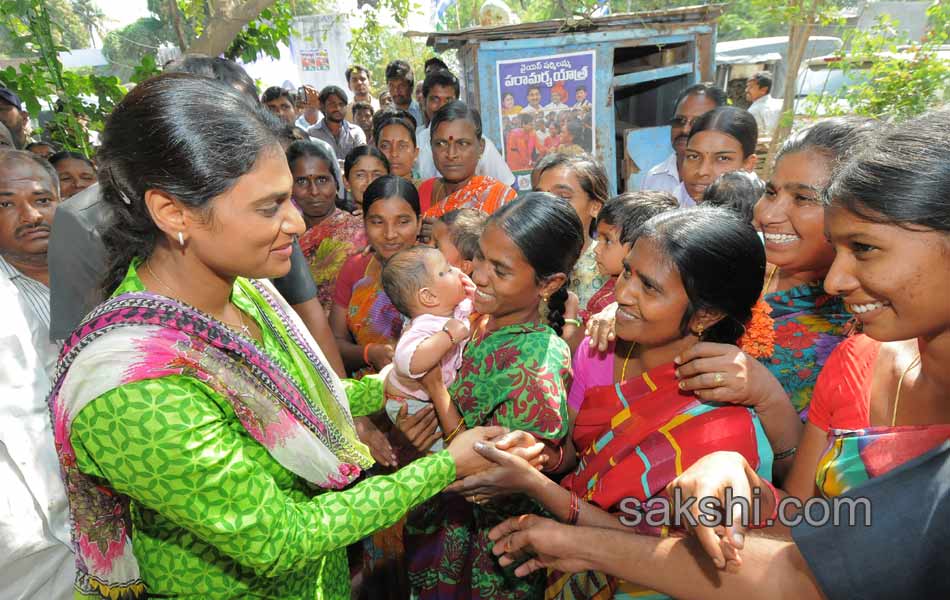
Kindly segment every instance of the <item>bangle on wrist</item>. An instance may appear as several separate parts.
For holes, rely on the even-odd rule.
[[[464,425],[464,419],[459,419],[459,423],[452,432],[444,436],[443,438],[445,445],[450,444],[453,439],[459,434]]]
[[[764,479],[760,479],[771,493],[773,500],[773,509],[769,517],[762,519],[757,523],[748,525],[748,529],[761,529],[775,524],[778,520],[779,500],[777,491],[773,484],[769,481]],[[760,492],[764,488],[759,488]]]
[[[568,515],[564,522],[569,525],[576,525],[579,517],[580,507],[580,501],[578,495],[572,491],[570,493],[570,501]]]
[[[559,452],[558,462],[551,468],[541,468],[542,472],[547,473],[555,473],[559,470],[563,463],[564,459],[564,447],[562,443],[558,448]]]
[[[369,355],[370,347],[375,344],[369,343],[364,346],[363,351],[363,359],[364,363],[368,366],[372,366],[369,359]]]
[[[565,324],[569,324],[579,328],[583,325],[583,321],[581,319],[577,318],[564,318],[564,322]]]
[[[454,345],[458,344],[459,342],[454,339],[454,337],[451,332],[448,328],[448,322],[445,322],[447,323],[443,326],[442,331],[446,333],[449,338],[450,342]]]

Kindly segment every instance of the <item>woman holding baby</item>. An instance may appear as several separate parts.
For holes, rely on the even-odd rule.
[[[467,428],[483,425],[498,424],[527,432],[546,443],[547,464],[556,469],[560,454],[558,448],[568,429],[566,394],[570,383],[570,350],[557,331],[540,318],[540,304],[548,303],[550,323],[559,323],[558,315],[565,309],[567,278],[585,243],[581,222],[570,203],[546,193],[532,193],[499,209],[487,221],[474,262],[474,311],[480,316],[473,322],[456,380],[447,389],[441,378],[426,378],[426,387],[444,432],[451,438]],[[489,549],[488,531],[510,515],[537,512],[538,506],[526,496],[512,495],[502,503],[481,503],[481,499],[446,492],[409,514],[406,527],[406,542],[414,598],[468,597],[479,598],[541,598],[544,578],[520,579],[499,566]]]

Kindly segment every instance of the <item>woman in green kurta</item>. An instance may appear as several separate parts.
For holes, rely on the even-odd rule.
[[[462,475],[487,465],[471,451],[473,442],[501,431],[485,427],[457,439],[446,451],[421,459],[392,475],[352,484],[373,461],[354,431],[352,417],[381,409],[384,399],[380,379],[340,382],[292,309],[263,278],[284,275],[289,268],[291,241],[304,230],[301,217],[290,201],[291,176],[277,140],[278,127],[264,111],[222,84],[193,75],[162,75],[139,85],[119,104],[107,124],[100,153],[103,198],[114,209],[114,222],[106,237],[112,264],[106,285],[113,297],[98,307],[67,340],[51,402],[58,451],[68,493],[77,561],[77,596],[85,598],[240,598],[349,599],[345,546],[391,523]]]
[[[571,355],[567,344],[560,337],[567,292],[568,275],[581,252],[584,240],[580,219],[567,201],[546,193],[531,193],[499,209],[489,219],[481,237],[472,278],[476,285],[475,311],[483,316],[475,322],[473,337],[466,346],[457,380],[447,393],[444,387],[430,391],[443,431],[452,433],[480,425],[498,425],[523,430],[546,442],[549,465],[556,466],[562,451],[557,449],[568,430],[566,394],[570,384]],[[406,528],[406,544],[414,596],[423,599],[529,599],[543,596],[544,578],[519,579],[500,567],[492,554],[487,534],[491,528],[519,511],[539,512],[538,506],[526,496],[512,495],[493,504],[447,492],[410,513]],[[540,322],[539,305],[546,301],[550,326]]]

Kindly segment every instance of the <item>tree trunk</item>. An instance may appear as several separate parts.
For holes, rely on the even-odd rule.
[[[209,8],[214,15],[214,19],[210,20],[199,38],[188,48],[188,52],[205,54],[211,56],[218,56],[225,52],[235,38],[247,24],[257,18],[264,9],[274,4],[276,0],[214,0],[209,3]]]
[[[172,18],[173,25],[178,41],[179,47],[182,53],[183,54],[188,51],[188,44],[182,24],[180,11],[176,0],[167,0],[168,10]]]
[[[802,12],[799,19],[792,21],[789,26],[789,37],[783,102],[780,116],[775,129],[771,134],[771,141],[763,173],[766,177],[770,174],[775,155],[791,131],[795,115],[796,85],[798,73],[803,61],[803,57],[821,5],[825,0],[812,0],[806,8],[805,2],[799,2],[799,8]]]

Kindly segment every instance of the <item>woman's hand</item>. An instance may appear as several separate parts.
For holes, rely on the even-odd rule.
[[[712,559],[717,568],[735,570],[742,564],[739,553],[743,546],[746,526],[751,518],[752,490],[757,488],[760,507],[759,514],[763,518],[773,513],[775,499],[768,487],[764,485],[742,455],[735,452],[720,451],[709,454],[696,462],[666,486],[666,493],[669,498],[696,499],[689,508],[697,527],[691,528],[706,552]],[[717,498],[720,507],[727,508],[727,489],[732,500],[732,526],[721,525],[714,527],[703,526],[710,518],[701,516],[700,505],[703,498]],[[747,511],[735,500],[745,498]]]
[[[388,344],[369,344],[369,349],[365,351],[368,359],[368,365],[378,372],[384,367],[392,362],[394,354],[394,348]]]
[[[526,431],[520,430],[516,430],[508,433],[492,441],[496,448],[519,457],[528,462],[533,467],[540,470],[547,462],[547,458],[544,452],[545,448],[545,444]]]
[[[529,493],[537,482],[537,478],[546,479],[526,459],[498,448],[495,443],[488,442],[476,445],[475,450],[484,458],[495,465],[475,474],[468,476],[449,487],[449,491],[457,492],[473,502],[481,503],[491,498],[518,493]],[[542,448],[544,444],[538,443]]]
[[[474,283],[471,278],[460,269],[454,268],[457,271],[460,278],[467,297],[471,300],[475,298],[474,297],[477,287]]]
[[[456,466],[456,478],[461,479],[490,467],[492,463],[481,456],[477,448],[489,440],[508,432],[505,428],[496,426],[486,427],[480,426],[460,432],[453,440],[447,450],[451,454]]]
[[[432,240],[432,230],[436,219],[433,217],[423,217],[420,232],[417,239],[423,244],[429,244]]]
[[[495,527],[489,533],[489,537],[494,543],[492,550],[497,557],[502,568],[529,558],[515,569],[515,574],[521,578],[541,569],[552,569],[566,573],[575,573],[593,569],[594,565],[582,558],[585,545],[578,540],[579,531],[586,528],[564,525],[552,520],[535,515],[525,515],[508,519]]]
[[[421,454],[427,453],[434,443],[440,439],[442,434],[439,430],[437,417],[433,406],[427,406],[412,415],[408,415],[408,405],[404,404],[400,409],[395,420],[394,426],[406,441]]]
[[[372,421],[368,416],[354,418],[354,423],[359,439],[369,447],[372,455],[376,462],[383,466],[393,468],[398,466],[398,461],[395,453],[387,437]]]
[[[677,365],[676,375],[680,382],[680,388],[694,392],[700,399],[756,407],[766,401],[784,396],[784,392],[775,377],[759,362],[734,345],[706,342],[699,342],[674,359]]]
[[[602,353],[606,352],[610,342],[614,341],[616,336],[614,330],[615,316],[618,305],[616,302],[607,306],[599,313],[591,317],[587,323],[585,332],[590,338],[589,347],[592,352],[596,351]]]

